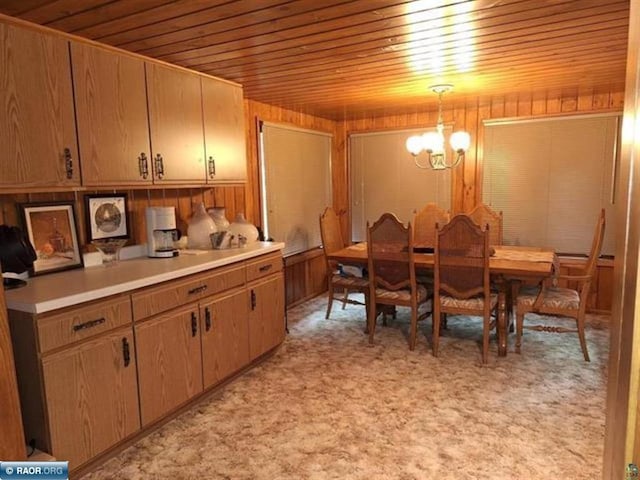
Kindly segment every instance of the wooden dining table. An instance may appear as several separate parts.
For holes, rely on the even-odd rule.
[[[554,251],[550,249],[539,247],[507,246],[491,246],[494,252],[490,258],[490,273],[493,279],[500,287],[498,294],[498,315],[497,322],[498,352],[500,356],[507,356],[507,339],[510,325],[507,304],[513,285],[518,285],[524,281],[540,281],[552,276],[557,268],[557,258]],[[366,243],[358,243],[329,254],[328,257],[346,265],[366,266],[368,261]],[[434,265],[434,253],[414,253],[414,261],[417,270],[432,270]]]

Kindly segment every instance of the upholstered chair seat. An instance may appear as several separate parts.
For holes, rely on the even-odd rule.
[[[335,286],[347,288],[359,288],[363,289],[368,288],[369,282],[367,278],[358,277],[354,276],[347,276],[340,274],[333,274],[331,279],[331,283]]]
[[[474,310],[477,311],[482,310],[484,302],[484,296],[478,296],[465,299],[452,297],[441,293],[440,298],[442,307],[449,308]],[[492,310],[496,308],[498,295],[496,293],[490,293],[490,309]]]
[[[380,288],[376,288],[376,299],[397,300],[397,301],[408,302],[411,300],[411,290],[388,290]],[[428,298],[428,292],[426,288],[422,285],[417,285],[416,291],[417,299],[417,303],[424,303]]]
[[[580,305],[580,297],[577,291],[572,289],[557,287],[548,287],[545,291],[541,306],[545,308],[567,309],[578,310]],[[533,306],[540,292],[540,287],[527,286],[520,289],[517,301],[518,307]]]

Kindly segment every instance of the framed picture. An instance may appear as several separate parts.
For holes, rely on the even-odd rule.
[[[93,195],[85,195],[86,226],[87,230],[87,242],[103,239],[122,239],[129,238],[129,234],[127,220],[127,199],[126,194],[97,194]]]
[[[46,203],[27,203],[19,205],[21,212],[25,229],[30,241],[36,252],[37,258],[34,262],[31,274],[35,275],[82,267],[83,262],[79,247],[77,227],[73,202],[50,202]]]

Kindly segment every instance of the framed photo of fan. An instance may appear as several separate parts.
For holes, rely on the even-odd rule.
[[[127,198],[126,194],[93,194],[89,195],[85,195],[85,203],[87,238],[87,242],[105,239],[124,239],[129,238],[129,233],[127,219]]]

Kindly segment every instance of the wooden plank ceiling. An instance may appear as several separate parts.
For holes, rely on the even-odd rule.
[[[454,89],[444,100],[458,102],[494,95],[517,94],[547,95],[559,91],[623,90],[624,83],[630,0],[414,0],[99,0],[0,0],[2,13],[244,84],[246,98],[336,120],[411,111],[435,106],[437,98],[427,87],[440,83],[453,83]]]

